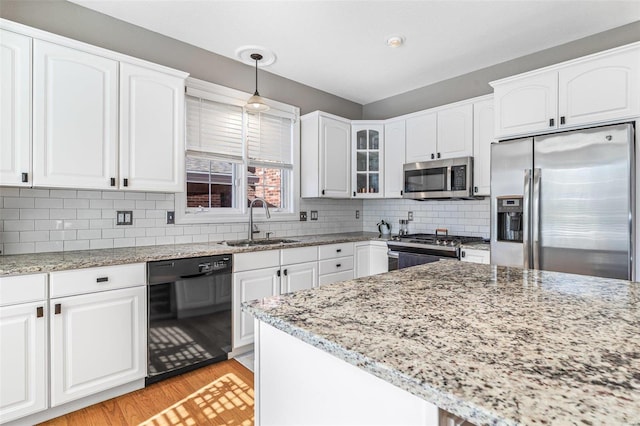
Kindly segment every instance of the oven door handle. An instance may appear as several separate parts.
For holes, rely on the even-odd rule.
[[[399,252],[395,251],[393,251],[390,249],[388,249],[387,256],[393,258],[399,258]]]

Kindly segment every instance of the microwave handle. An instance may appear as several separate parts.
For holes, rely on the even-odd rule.
[[[451,177],[452,172],[452,168],[451,166],[447,166],[447,171],[445,179],[446,179],[445,185],[446,189],[446,191],[451,192],[452,190],[452,175]]]

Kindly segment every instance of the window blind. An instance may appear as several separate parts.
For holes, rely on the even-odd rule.
[[[207,153],[234,160],[241,160],[243,156],[243,112],[241,107],[217,102],[192,96],[186,96],[186,140],[187,150]]]
[[[292,157],[292,147],[293,139],[292,135],[293,123],[292,119],[284,117],[262,113],[249,113],[248,118],[247,147],[249,160],[253,163],[276,163],[283,166],[291,166],[293,162]]]

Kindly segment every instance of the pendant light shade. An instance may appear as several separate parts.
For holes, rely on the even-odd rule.
[[[266,111],[271,108],[264,102],[263,98],[259,95],[258,88],[258,61],[262,60],[263,56],[254,52],[250,57],[255,60],[255,64],[256,70],[255,69],[256,81],[256,88],[254,94],[248,100],[245,106],[246,109],[251,111],[260,112]]]

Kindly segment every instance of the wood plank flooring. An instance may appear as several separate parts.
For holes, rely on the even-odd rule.
[[[50,426],[92,426],[117,425],[170,426],[212,425],[249,426],[254,424],[254,374],[235,360],[228,360],[151,385],[145,388],[77,411],[40,424]]]

